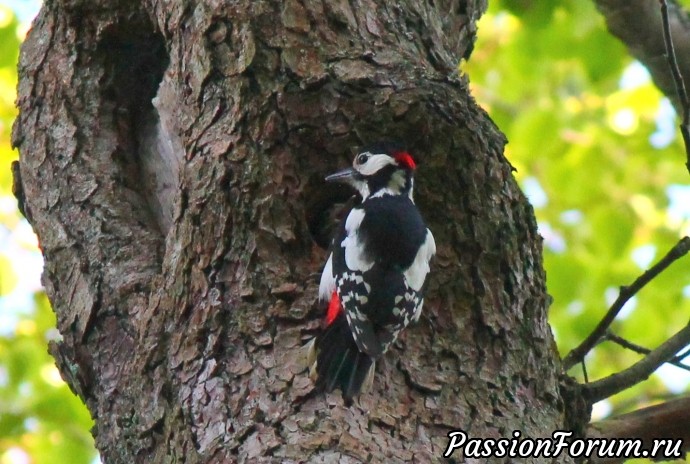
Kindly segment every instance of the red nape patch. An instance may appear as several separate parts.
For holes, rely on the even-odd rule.
[[[394,157],[398,163],[403,165],[412,170],[416,169],[416,164],[413,158],[408,152],[404,151],[399,151],[394,153]]]
[[[338,291],[333,291],[329,304],[327,312],[326,321],[327,325],[330,325],[336,318],[342,309],[337,292]]]

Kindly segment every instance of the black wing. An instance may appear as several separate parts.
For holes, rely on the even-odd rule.
[[[421,286],[411,285],[411,281],[424,280],[428,269],[428,260],[435,249],[432,236],[430,255],[426,245],[428,232],[414,204],[406,197],[382,197],[368,200],[351,211],[336,238],[333,249],[333,270],[337,291],[358,349],[375,358],[379,357],[395,340],[401,330],[419,315],[423,301]],[[422,264],[418,270],[414,267],[418,261]]]

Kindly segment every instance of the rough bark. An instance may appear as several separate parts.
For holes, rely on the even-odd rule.
[[[569,404],[582,404],[576,392],[559,386],[560,363],[546,319],[548,304],[539,238],[532,210],[516,184],[503,153],[504,138],[470,96],[466,81],[455,76],[458,57],[470,54],[477,19],[486,5],[480,0],[375,2],[370,0],[205,1],[55,0],[46,2],[23,47],[20,59],[19,116],[12,137],[21,154],[19,193],[47,260],[43,279],[64,339],[51,347],[63,376],[94,415],[96,442],[105,463],[308,461],[430,462],[444,453],[449,429],[460,428],[477,437],[508,436],[518,428],[524,436],[547,437],[556,429],[580,428],[588,420],[586,407],[569,412]],[[300,347],[317,331],[324,311],[316,303],[318,273],[326,255],[310,232],[322,209],[344,195],[323,185],[323,175],[349,163],[352,147],[383,138],[401,138],[420,159],[415,195],[439,246],[422,321],[407,331],[378,368],[373,390],[347,409],[338,394],[315,394],[299,360]]]

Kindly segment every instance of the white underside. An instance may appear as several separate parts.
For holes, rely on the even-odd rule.
[[[332,262],[333,257],[331,252],[325,265],[321,276],[319,288],[319,299],[322,301],[329,301],[332,294],[336,287],[335,276],[334,278]]]

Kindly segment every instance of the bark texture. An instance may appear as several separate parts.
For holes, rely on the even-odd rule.
[[[93,413],[97,445],[105,463],[222,462],[431,462],[442,456],[450,429],[460,428],[477,437],[508,437],[518,428],[524,436],[550,436],[554,429],[579,428],[588,420],[586,409],[568,412],[573,395],[559,387],[560,363],[546,319],[548,304],[539,238],[532,209],[516,185],[503,153],[504,138],[470,96],[467,85],[455,72],[458,59],[471,53],[476,21],[487,5],[481,0],[375,2],[370,0],[203,1],[181,0],[47,0],[21,51],[18,119],[12,137],[21,154],[19,192],[26,213],[39,236],[46,261],[44,280],[64,340],[50,348],[64,377]],[[314,236],[322,209],[344,196],[342,191],[323,185],[323,175],[350,163],[352,147],[384,138],[400,138],[420,160],[415,196],[439,245],[422,320],[410,328],[378,367],[373,390],[347,409],[338,395],[315,394],[300,359],[300,347],[318,331],[324,309],[316,304],[318,277],[326,254]]]

